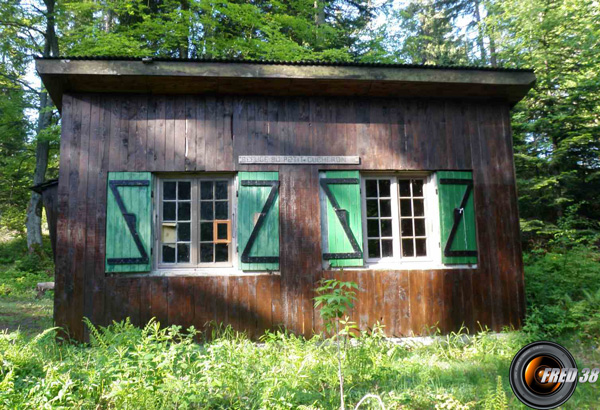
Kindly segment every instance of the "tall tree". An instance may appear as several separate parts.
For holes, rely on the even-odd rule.
[[[508,66],[524,66],[534,68],[537,76],[537,84],[527,97],[514,109],[513,120],[517,173],[519,181],[521,215],[524,219],[524,226],[529,233],[544,232],[567,237],[570,242],[581,239],[576,233],[597,233],[600,229],[600,139],[600,78],[598,74],[600,70],[600,4],[589,0],[564,0],[559,2],[542,0],[502,0],[490,4],[494,9],[486,24],[496,32],[495,40],[499,61]]]
[[[46,91],[42,91],[40,98],[40,105],[38,115],[36,131],[36,163],[33,178],[33,184],[36,185],[45,181],[48,165],[50,145],[49,139],[45,137],[45,133],[52,123],[52,116],[53,104]],[[41,246],[42,242],[41,220],[42,218],[42,202],[41,195],[35,191],[31,191],[31,198],[28,206],[26,219],[27,239],[28,248],[31,252],[35,250],[36,246]],[[43,0],[46,9],[42,13],[45,18],[45,29],[43,35],[43,55],[44,57],[59,56],[58,40],[56,32],[55,5],[55,0]]]

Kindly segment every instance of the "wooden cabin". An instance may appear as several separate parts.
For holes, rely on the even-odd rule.
[[[265,330],[281,326],[307,336],[324,329],[318,312],[313,307],[314,290],[319,279],[333,277],[358,283],[360,290],[351,318],[364,330],[380,322],[389,336],[424,334],[437,326],[443,333],[466,328],[521,326],[525,311],[522,262],[509,109],[525,95],[536,79],[532,71],[522,70],[366,64],[113,58],[38,58],[37,70],[62,115],[56,256],[55,322],[81,341],[87,337],[83,317],[102,326],[128,317],[138,326],[155,317],[163,324],[202,327],[209,321],[226,323],[255,337]]]

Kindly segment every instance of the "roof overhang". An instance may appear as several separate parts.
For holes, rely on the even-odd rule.
[[[305,64],[278,64],[254,62],[158,61],[150,59],[112,60],[55,58],[51,59],[37,59],[36,68],[53,101],[60,110],[64,93],[88,92],[101,93],[201,94],[305,95],[335,96],[478,98],[504,99],[512,106],[522,99],[535,83],[535,74],[529,70],[498,70],[470,68],[456,68],[425,66],[413,66]]]

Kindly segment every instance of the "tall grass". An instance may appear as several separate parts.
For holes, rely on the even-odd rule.
[[[196,330],[184,331],[175,326],[164,328],[153,320],[142,330],[125,321],[106,328],[96,328],[90,325],[91,341],[88,346],[57,342],[52,329],[30,340],[17,332],[0,334],[0,406],[7,408],[116,408],[120,409],[255,408],[276,409],[299,408],[335,408],[339,407],[336,345],[318,337],[308,340],[283,332],[266,333],[259,345],[228,328],[216,329],[213,341],[195,343]],[[520,334],[512,333],[501,339],[482,332],[467,341],[460,335],[441,338],[432,345],[404,347],[392,343],[379,335],[360,335],[355,343],[349,344],[343,359],[346,404],[353,407],[365,394],[375,394],[381,397],[386,408],[484,408],[494,400],[506,400],[515,405],[505,387],[498,388],[498,374],[504,378],[502,386],[509,386],[505,377],[514,352],[523,345]],[[360,408],[381,408],[376,400],[364,400]]]

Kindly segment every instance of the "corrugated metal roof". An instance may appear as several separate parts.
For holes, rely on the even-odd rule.
[[[362,67],[389,68],[408,68],[431,69],[444,69],[467,70],[510,72],[533,72],[533,69],[523,68],[509,68],[503,67],[447,65],[415,64],[385,63],[344,62],[333,62],[306,60],[290,61],[251,59],[219,58],[198,58],[196,59],[184,58],[145,57],[153,61],[162,62],[182,62],[215,63],[250,64],[283,65],[310,66],[339,66]],[[36,57],[36,59],[45,60],[97,60],[130,61],[139,61],[145,58],[140,57],[117,56],[63,56],[59,57]]]

